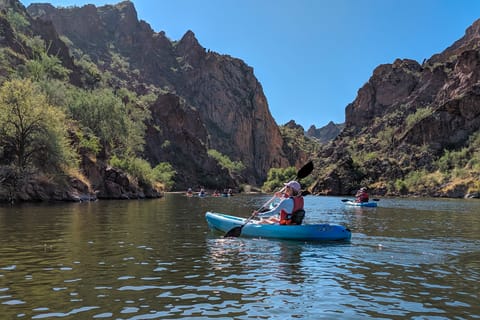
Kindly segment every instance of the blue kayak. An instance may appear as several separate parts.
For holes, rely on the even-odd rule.
[[[205,216],[208,224],[211,229],[226,233],[235,227],[244,226],[241,231],[240,235],[244,237],[265,238],[270,238],[291,240],[312,241],[348,241],[351,237],[351,231],[346,227],[340,225],[330,224],[287,225],[271,224],[261,224],[256,220],[251,220],[245,225],[247,219],[220,213],[206,212]]]
[[[345,204],[349,206],[367,207],[377,207],[377,203],[375,202],[360,202],[350,201],[346,201]]]

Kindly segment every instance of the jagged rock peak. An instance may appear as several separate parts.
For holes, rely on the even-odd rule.
[[[184,35],[180,41],[181,42],[185,43],[189,43],[193,45],[199,45],[199,43],[195,36],[194,32],[190,30],[188,30]]]
[[[314,136],[315,135],[315,131],[317,130],[316,126],[312,124],[307,131],[307,134],[311,133],[310,135]],[[323,128],[336,127],[335,123],[333,121],[329,121],[329,123],[325,126]],[[321,129],[321,128],[317,128],[320,129]]]
[[[344,124],[336,124],[332,121],[331,121],[325,126],[317,129],[314,125],[310,126],[310,127],[306,133],[307,136],[317,138],[322,143],[326,143],[336,138],[344,128]]]
[[[294,120],[291,120],[284,125],[284,126],[291,129],[299,129],[303,131],[304,131],[304,129],[301,125],[296,123]]]
[[[184,52],[189,51],[197,51],[199,50],[204,51],[204,49],[200,44],[195,36],[194,32],[190,30],[188,30],[184,35],[179,42],[177,46],[177,50],[184,51]]]
[[[190,30],[188,30],[178,43],[176,46],[176,51],[179,56],[183,56],[187,59],[188,63],[194,66],[198,66],[204,58],[206,54],[205,48],[201,46],[196,38],[194,33]]]

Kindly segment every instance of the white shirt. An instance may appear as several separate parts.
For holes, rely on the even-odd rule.
[[[294,208],[294,200],[291,198],[284,198],[273,208],[271,210],[264,212],[258,214],[258,216],[263,217],[268,217],[276,215],[279,215],[281,210],[283,209],[288,213],[292,213]]]

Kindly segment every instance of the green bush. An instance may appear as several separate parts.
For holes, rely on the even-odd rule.
[[[433,109],[430,107],[424,107],[426,108],[421,108],[417,109],[415,113],[408,116],[407,115],[406,122],[406,126],[409,130],[411,128],[417,123],[424,119],[433,114]]]
[[[166,190],[170,190],[174,183],[173,179],[177,172],[173,169],[172,165],[166,162],[160,162],[153,170],[153,176],[155,181],[157,182],[161,182],[164,186]]]
[[[114,155],[110,160],[110,165],[117,168],[121,169],[130,175],[134,179],[141,182],[147,183],[151,183],[153,180],[152,169],[149,163],[143,159],[137,158],[125,158],[121,159]]]
[[[436,164],[441,172],[447,172],[454,168],[459,168],[463,167],[467,164],[470,159],[469,154],[469,148],[463,148],[457,151],[453,151],[445,150],[443,156],[439,158],[436,162]]]
[[[26,61],[24,67],[19,69],[19,76],[26,78],[30,78],[35,81],[38,81],[52,79],[57,79],[63,81],[67,81],[71,71],[63,66],[61,60],[56,56],[47,54],[49,48],[48,48],[43,40],[38,36],[31,38],[26,38],[26,44],[31,48],[33,56],[32,59]]]
[[[411,171],[403,180],[397,180],[395,183],[396,190],[402,194],[418,192],[420,193],[426,190],[432,190],[440,186],[444,179],[444,175],[440,172],[434,173],[429,173],[425,170]]]
[[[165,162],[160,163],[153,169],[147,161],[143,159],[132,157],[121,159],[114,155],[110,160],[110,165],[124,171],[132,178],[140,182],[152,185],[159,183],[163,184],[168,191],[174,184],[173,177],[175,176],[176,172],[170,164]]]
[[[228,170],[231,174],[237,174],[241,172],[241,171],[245,169],[245,165],[240,161],[233,161],[227,156],[222,154],[216,150],[212,149],[211,149],[207,151],[208,155],[216,160],[221,167]]]
[[[12,27],[16,32],[20,32],[27,28],[30,24],[27,18],[13,9],[9,8],[6,13],[6,17],[8,21]]]
[[[395,182],[395,190],[401,194],[406,194],[410,191],[409,190],[406,184],[403,180],[399,179],[398,178]]]

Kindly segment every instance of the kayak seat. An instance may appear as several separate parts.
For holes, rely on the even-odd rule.
[[[303,221],[305,215],[305,211],[302,209],[295,211],[292,215],[291,224],[296,225],[301,225]]]

